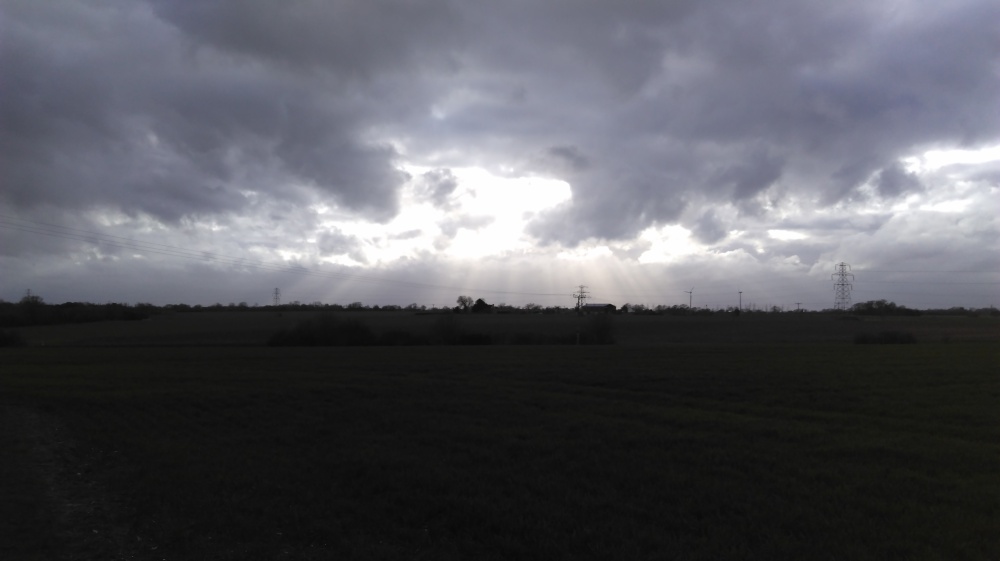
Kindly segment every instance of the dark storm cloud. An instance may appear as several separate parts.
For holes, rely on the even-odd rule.
[[[435,0],[303,0],[292,2],[248,2],[241,0],[150,0],[157,15],[182,30],[195,41],[255,59],[279,62],[294,67],[318,67],[352,78],[369,78],[388,69],[402,69],[423,64],[436,67],[441,61],[424,56],[452,43],[459,28],[456,24],[458,15],[446,2]]]
[[[1000,93],[993,69],[998,52],[997,7],[985,1],[934,6],[861,2],[830,5],[778,1],[761,3],[704,3],[675,10],[642,12],[636,3],[617,4],[611,16],[589,20],[586,8],[566,19],[575,27],[553,25],[543,38],[558,49],[532,49],[544,36],[525,38],[502,55],[482,54],[511,71],[507,79],[527,83],[522,111],[531,111],[540,143],[557,130],[563,143],[581,146],[601,159],[585,173],[571,175],[575,202],[532,227],[541,240],[569,242],[580,237],[628,237],[646,225],[676,220],[679,199],[698,205],[730,203],[730,199],[752,199],[777,182],[790,193],[831,205],[843,201],[883,169],[891,169],[899,158],[935,145],[964,144],[975,146],[995,140],[999,133],[998,112],[990,109]],[[613,79],[622,52],[633,55],[619,80]],[[567,107],[547,103],[548,113],[533,105],[549,99],[566,99]],[[521,130],[530,119],[523,116],[508,121]],[[759,212],[759,205],[747,204],[747,211]],[[886,188],[882,196],[903,194]],[[526,65],[515,70],[511,58]],[[622,203],[641,198],[642,204]]]
[[[199,3],[198,27],[193,31],[167,24],[137,2],[79,3],[57,7],[49,3],[11,1],[4,5],[5,39],[0,55],[0,72],[4,77],[4,94],[0,109],[0,136],[5,174],[4,201],[18,207],[52,205],[67,208],[113,208],[129,213],[147,213],[172,223],[185,216],[240,212],[247,205],[246,190],[276,197],[297,197],[301,193],[289,185],[311,186],[317,195],[376,220],[386,220],[398,211],[397,190],[408,176],[397,168],[396,149],[377,139],[365,138],[369,103],[355,101],[358,93],[336,75],[316,76],[268,65],[269,59],[236,58],[216,49],[203,37],[216,22],[210,14],[227,7],[221,3]],[[260,4],[242,4],[236,13],[248,16]],[[186,4],[171,2],[168,6],[183,12]],[[285,45],[270,46],[264,39],[261,48],[274,49]],[[229,27],[218,32],[228,38]]]
[[[708,244],[739,225],[719,223],[723,216],[764,221],[786,215],[782,206],[794,198],[829,207],[864,199],[867,185],[883,200],[929,189],[900,167],[898,159],[931,148],[986,145],[1000,138],[998,61],[1000,5],[989,1],[923,2],[679,1],[570,1],[453,2],[442,0],[247,2],[232,0],[114,0],[64,3],[6,0],[3,5],[4,41],[0,54],[0,155],[4,181],[0,204],[19,209],[53,206],[67,211],[113,209],[132,216],[149,214],[166,223],[263,215],[277,203],[300,209],[322,202],[370,220],[386,221],[398,212],[407,163],[435,169],[420,178],[426,199],[444,210],[458,183],[448,168],[478,165],[506,175],[547,174],[570,182],[573,196],[565,205],[537,213],[529,231],[542,242],[573,246],[587,239],[629,239],[649,226],[682,223]],[[454,218],[442,230],[482,226]]]
[[[545,150],[544,154],[548,160],[553,161],[558,166],[566,168],[572,172],[580,171],[584,170],[590,166],[590,159],[575,146],[554,146]]]
[[[922,191],[923,188],[919,179],[915,173],[906,172],[898,163],[885,168],[879,172],[876,185],[880,195],[887,198],[896,197],[902,194],[913,192]]]
[[[694,224],[692,229],[692,233],[699,242],[706,244],[713,244],[725,238],[729,229],[713,210],[708,210],[703,213]]]

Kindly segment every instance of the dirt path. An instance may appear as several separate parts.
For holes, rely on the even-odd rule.
[[[85,449],[69,439],[67,431],[51,416],[27,407],[0,403],[0,498],[0,559],[15,561],[100,559],[115,560],[140,559],[141,544],[135,536],[130,538],[129,518],[122,504],[107,491],[112,478],[124,465],[115,452]]]

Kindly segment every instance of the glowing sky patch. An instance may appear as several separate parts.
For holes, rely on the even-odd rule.
[[[343,231],[368,239],[379,238],[381,243],[365,248],[365,254],[375,262],[387,262],[405,257],[415,257],[422,251],[437,251],[454,258],[469,259],[529,250],[533,247],[525,232],[525,227],[532,215],[570,199],[571,192],[568,184],[564,181],[540,177],[501,177],[481,168],[470,167],[450,169],[459,184],[449,197],[445,208],[436,207],[421,198],[419,187],[413,182],[402,192],[402,211],[389,224],[379,225],[356,222],[343,224]],[[421,232],[405,240],[392,240],[378,234],[386,232]],[[430,168],[410,166],[406,170],[415,178],[427,172]]]
[[[586,261],[604,257],[612,256],[612,252],[608,246],[601,244],[599,245],[593,245],[561,251],[556,254],[556,259],[568,261]]]
[[[912,156],[901,159],[908,171],[915,172],[931,172],[947,166],[959,164],[968,164],[972,165],[989,163],[1000,159],[1000,145],[971,150],[963,149],[929,150],[918,156]]]
[[[936,203],[928,204],[921,206],[919,210],[947,213],[961,213],[967,210],[971,202],[970,200],[951,200]]]
[[[788,241],[799,240],[808,238],[808,235],[798,232],[788,230],[776,229],[769,229],[767,232],[769,237],[781,241]]]
[[[667,263],[675,261],[680,258],[697,252],[700,246],[691,240],[691,232],[686,228],[674,225],[647,229],[638,237],[650,244],[650,248],[639,256],[638,262],[643,264],[658,263]]]

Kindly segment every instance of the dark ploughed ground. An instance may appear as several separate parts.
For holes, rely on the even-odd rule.
[[[992,531],[1000,518],[1000,483],[995,476],[1000,454],[1000,348],[992,343],[934,343],[911,345],[856,345],[845,343],[558,347],[528,346],[368,348],[174,347],[82,347],[7,349],[0,353],[0,407],[5,480],[0,550],[6,559],[549,559],[667,558],[996,559],[1000,546]]]
[[[738,317],[730,315],[692,316],[611,315],[615,344],[633,346],[831,342],[850,343],[857,334],[890,331],[912,333],[918,342],[1000,341],[1000,318],[981,316],[859,317],[812,313],[746,314]],[[147,320],[30,327],[18,330],[31,346],[98,345],[122,346],[262,345],[277,331],[290,329],[303,320],[317,317],[321,312],[222,311],[155,315]],[[593,318],[572,314],[460,314],[455,317],[464,331],[489,334],[497,344],[514,341],[521,335],[536,337],[553,335],[571,337],[586,327]],[[379,335],[394,329],[422,335],[431,331],[441,315],[406,312],[335,312],[336,318],[361,320]]]

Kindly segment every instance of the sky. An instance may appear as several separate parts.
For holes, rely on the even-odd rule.
[[[17,302],[28,290],[48,301],[270,305],[277,287],[282,301],[452,306],[460,294],[494,303],[572,306],[580,284],[595,303],[832,309],[836,264],[850,265],[853,302],[884,299],[915,308],[1000,306],[1000,4],[993,0],[846,0],[837,2],[793,0],[516,0],[489,2],[446,0],[84,0],[76,1],[0,0],[0,299]]]

